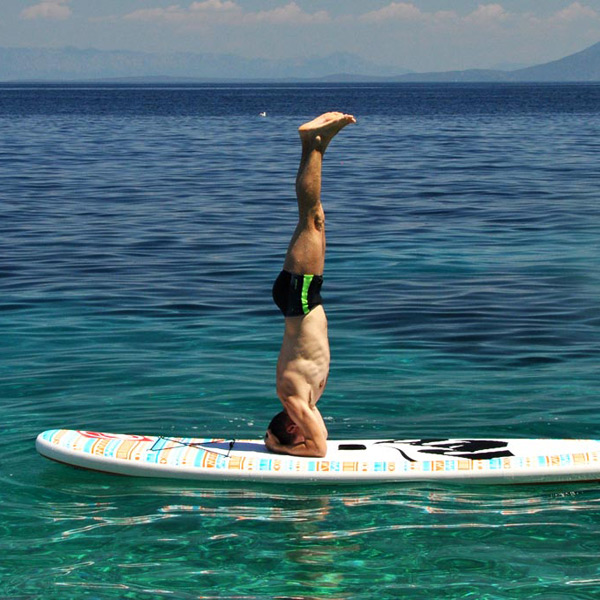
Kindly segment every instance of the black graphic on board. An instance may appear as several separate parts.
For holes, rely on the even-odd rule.
[[[424,439],[418,440],[392,440],[380,442],[378,444],[400,444],[407,450],[406,446],[409,446],[421,454],[427,454],[457,458],[464,458],[474,460],[487,460],[495,458],[510,457],[515,455],[507,448],[509,442],[497,440],[486,440],[482,439],[470,440]],[[403,449],[395,448],[407,459],[413,461]]]

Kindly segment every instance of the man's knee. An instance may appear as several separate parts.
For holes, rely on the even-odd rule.
[[[309,216],[314,226],[317,231],[324,231],[325,227],[325,215],[323,210],[320,206],[312,210]]]

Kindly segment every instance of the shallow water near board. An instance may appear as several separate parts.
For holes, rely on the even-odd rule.
[[[62,427],[170,435],[258,438],[277,407],[273,377],[283,325],[269,295],[295,221],[293,185],[298,156],[297,125],[334,107],[356,114],[359,122],[332,143],[325,160],[323,199],[327,215],[328,255],[323,293],[329,320],[333,367],[321,406],[332,438],[443,437],[600,437],[597,406],[600,310],[598,134],[600,130],[600,86],[329,86],[122,87],[116,86],[0,86],[1,159],[0,224],[0,403],[4,420],[0,442],[0,595],[9,598],[389,598],[596,598],[598,586],[599,487],[592,483],[555,486],[479,487],[390,486],[347,488],[200,485],[113,477],[73,470],[38,458],[32,442],[42,429]]]

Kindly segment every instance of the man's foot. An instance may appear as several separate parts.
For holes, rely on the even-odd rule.
[[[338,112],[328,112],[299,127],[299,133],[302,140],[303,144],[307,144],[322,152],[324,152],[332,138],[343,128],[349,124],[356,123],[356,119],[351,115]]]

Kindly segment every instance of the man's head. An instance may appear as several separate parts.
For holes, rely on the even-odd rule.
[[[303,437],[297,425],[290,418],[286,411],[281,411],[273,417],[269,425],[268,430],[275,436],[276,436],[280,443],[287,446],[297,443],[303,440]]]

